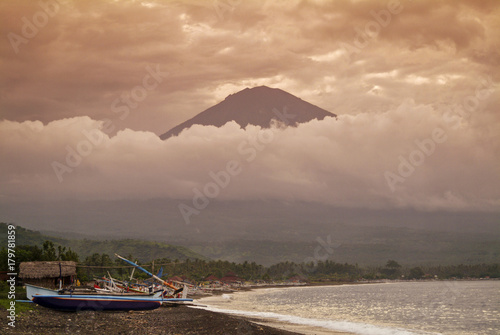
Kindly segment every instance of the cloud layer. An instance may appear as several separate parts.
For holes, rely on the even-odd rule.
[[[340,1],[203,1],[124,1],[118,2],[45,0],[46,9],[37,2],[2,1],[0,8],[6,19],[0,23],[0,34],[5,37],[0,46],[2,57],[0,87],[2,103],[1,117],[14,121],[35,120],[46,122],[77,116],[89,116],[94,120],[113,119],[118,130],[127,128],[162,133],[223,99],[228,95],[248,86],[266,85],[283,89],[336,114],[351,114],[387,110],[396,107],[409,97],[422,104],[455,103],[472,91],[478,78],[489,75],[495,83],[499,81],[500,3],[494,0],[474,1]],[[169,73],[165,80],[132,108],[125,119],[113,108],[113,102],[142,84],[148,64]],[[30,23],[37,33],[28,36]]]
[[[1,1],[1,19],[0,68],[0,198],[3,203],[69,199],[97,200],[171,198],[192,206],[195,194],[222,199],[258,199],[299,200],[351,207],[468,210],[500,210],[500,116],[498,112],[500,69],[500,2],[495,0],[471,1],[225,1],[122,1],[118,2],[49,0],[31,1]],[[233,122],[220,128],[195,126],[176,137],[162,142],[157,136],[241,89],[261,85],[278,87],[340,116],[335,120],[313,121],[294,128],[263,130],[257,127],[240,128]]]
[[[81,117],[54,121],[45,125],[40,122],[1,121],[1,186],[3,199],[99,200],[169,198],[180,199],[187,205],[194,207],[193,198],[202,194],[208,199],[266,199],[310,201],[348,207],[389,208],[409,207],[426,210],[444,209],[455,210],[500,210],[499,178],[500,124],[489,113],[477,114],[471,122],[455,113],[445,117],[431,106],[415,104],[411,99],[396,108],[382,113],[363,113],[311,121],[298,127],[263,129],[253,126],[242,129],[232,121],[220,128],[195,126],[164,142],[153,133],[126,129],[110,137],[105,131],[103,122]]]

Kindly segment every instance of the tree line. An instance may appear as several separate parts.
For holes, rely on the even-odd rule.
[[[386,264],[382,266],[361,267],[356,264],[340,263],[329,260],[308,263],[282,262],[266,267],[256,263],[247,261],[240,263],[218,260],[187,259],[181,261],[177,259],[160,258],[140,265],[156,274],[161,268],[163,277],[179,276],[195,282],[200,282],[211,275],[220,279],[229,273],[233,273],[243,280],[254,281],[274,281],[299,280],[312,282],[373,280],[388,279],[429,279],[500,278],[500,263],[489,264],[428,266],[404,267],[394,260],[388,260]],[[95,253],[81,260],[77,253],[68,248],[54,245],[52,241],[45,241],[41,247],[25,245],[15,247],[17,267],[21,262],[34,261],[77,261],[77,274],[81,280],[86,281],[105,276],[110,275],[118,279],[127,279],[131,276],[132,267],[120,260],[105,253]],[[133,278],[144,279],[149,278],[146,274],[135,270]],[[0,259],[7,260],[7,250],[4,246],[0,252]],[[1,262],[0,271],[7,271],[7,262]],[[125,255],[128,260],[136,261],[133,255]]]

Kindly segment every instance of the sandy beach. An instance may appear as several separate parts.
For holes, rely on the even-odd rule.
[[[195,295],[195,302],[191,306],[185,305],[177,305],[163,306],[153,311],[107,312],[82,311],[78,312],[62,312],[49,309],[33,304],[33,310],[25,311],[16,316],[15,329],[7,325],[7,310],[0,308],[0,318],[4,320],[1,326],[1,334],[103,334],[197,334],[201,335],[222,334],[248,335],[252,334],[273,335],[284,335],[303,334],[308,335],[349,334],[319,328],[313,329],[309,326],[292,324],[275,320],[255,318],[237,315],[231,315],[192,307],[203,306],[196,299],[207,296]],[[247,291],[268,288],[283,288],[292,286],[280,285],[276,286],[254,287],[243,290]],[[233,292],[216,292],[220,294]]]

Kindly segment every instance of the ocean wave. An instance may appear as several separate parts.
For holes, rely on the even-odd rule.
[[[256,318],[267,319],[271,319],[283,322],[314,327],[320,327],[328,330],[349,332],[354,334],[367,335],[436,335],[441,333],[432,333],[415,330],[380,326],[364,323],[340,320],[323,320],[286,315],[269,312],[255,312],[238,310],[224,309],[211,306],[191,306],[189,307],[203,309],[210,311],[228,314],[232,314]]]

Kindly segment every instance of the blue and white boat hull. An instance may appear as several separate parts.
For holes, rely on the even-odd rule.
[[[138,297],[114,296],[103,296],[97,295],[93,296],[89,295],[35,295],[32,301],[41,306],[53,309],[65,311],[81,311],[85,310],[104,311],[117,311],[140,310],[152,310],[160,307],[163,302],[177,302],[192,301],[192,299],[169,299]]]

